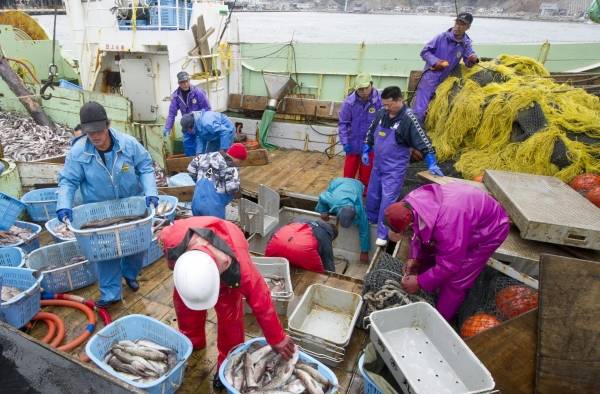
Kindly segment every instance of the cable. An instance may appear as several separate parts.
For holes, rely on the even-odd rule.
[[[226,31],[231,19],[232,14],[235,8],[237,1],[238,0],[234,0],[234,2],[226,20],[222,31],[218,41],[216,42],[220,43]]]

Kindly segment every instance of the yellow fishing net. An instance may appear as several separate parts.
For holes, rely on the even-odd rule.
[[[520,56],[502,55],[495,59],[469,68],[461,66],[461,78],[449,77],[437,87],[435,98],[430,103],[426,120],[426,127],[436,149],[439,161],[456,160],[455,167],[468,180],[482,174],[485,169],[495,169],[557,176],[567,182],[581,172],[600,173],[600,99],[580,89],[555,82],[544,67],[533,59]]]

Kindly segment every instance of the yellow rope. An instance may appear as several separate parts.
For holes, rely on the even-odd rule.
[[[467,179],[478,176],[486,169],[498,169],[556,176],[567,181],[582,172],[600,173],[600,143],[588,144],[576,140],[580,135],[600,140],[600,99],[580,89],[554,82],[545,68],[535,60],[521,56],[501,55],[496,59],[471,68],[462,67],[462,78],[450,77],[440,84],[429,107],[426,124],[440,160],[457,159],[455,166]],[[529,108],[538,103],[546,118],[547,126],[522,142],[510,142],[514,124],[520,112]],[[550,162],[557,142],[564,144],[570,164],[562,170]],[[492,82],[482,87],[471,78],[484,69],[498,73],[502,76],[503,82]]]

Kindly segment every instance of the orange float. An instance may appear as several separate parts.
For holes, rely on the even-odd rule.
[[[477,334],[500,324],[500,320],[494,316],[486,313],[477,313],[465,320],[460,330],[460,334],[462,338],[468,338],[473,336]]]
[[[496,306],[501,315],[507,319],[511,319],[537,307],[538,303],[538,295],[536,291],[524,285],[511,285],[499,291],[496,296]]]
[[[595,205],[600,208],[600,186],[599,186],[592,189],[585,194],[585,197]]]
[[[581,193],[587,192],[595,188],[600,187],[600,175],[590,173],[581,174],[576,176],[569,184],[572,188]]]

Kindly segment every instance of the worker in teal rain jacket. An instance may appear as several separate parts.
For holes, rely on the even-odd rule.
[[[344,178],[340,177],[332,180],[329,185],[327,191],[320,194],[317,206],[316,211],[320,213],[323,220],[328,221],[330,213],[336,215],[340,225],[347,228],[354,224],[358,225],[359,233],[361,254],[360,255],[360,262],[368,262],[368,254],[370,247],[370,231],[368,221],[363,204],[362,197],[364,189],[364,185],[358,179]]]
[[[110,123],[104,108],[96,102],[88,102],[80,110],[81,129],[84,134],[72,146],[66,158],[64,167],[59,175],[59,188],[57,206],[57,216],[60,221],[73,220],[72,206],[76,190],[80,189],[84,204],[142,195],[146,197],[146,206],[158,205],[157,189],[152,161],[149,154],[139,142],[132,137],[121,133],[109,127]],[[121,278],[124,277],[128,286],[135,292],[140,288],[137,278],[142,265],[145,252],[130,256],[97,263],[100,294],[100,298],[96,301],[96,305],[103,308],[121,300]]]
[[[232,145],[234,138],[234,133],[235,127],[231,120],[225,115],[219,112],[204,110],[202,111],[194,111],[182,116],[180,123],[183,131],[194,134],[196,139],[196,155],[219,151],[223,154]]]

